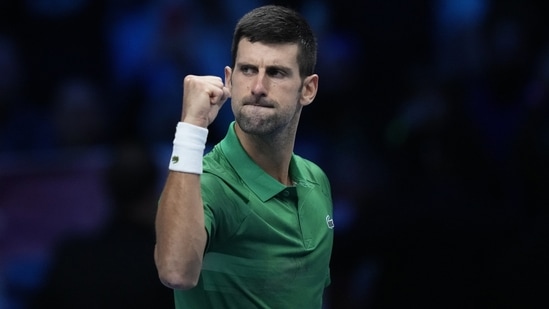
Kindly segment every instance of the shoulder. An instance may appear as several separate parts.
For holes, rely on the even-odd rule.
[[[201,184],[203,195],[208,196],[208,199],[215,200],[223,196],[230,196],[238,191],[239,184],[242,182],[235,170],[219,147],[216,146],[204,156],[203,163],[203,173],[201,176]]]
[[[203,170],[204,172],[201,178],[203,183],[207,183],[213,185],[216,183],[225,182],[232,182],[236,180],[237,176],[236,172],[223,152],[218,144],[213,149],[204,156],[203,161]]]
[[[303,177],[308,178],[312,180],[320,180],[328,182],[328,177],[324,170],[316,163],[310,160],[300,156],[294,153],[292,159],[296,167],[302,175]]]
[[[311,185],[316,187],[323,192],[327,196],[331,197],[331,185],[328,177],[326,173],[319,165],[312,161],[304,158],[298,155],[293,154],[292,161],[291,172],[294,178],[294,181],[296,181],[302,185],[308,186]]]

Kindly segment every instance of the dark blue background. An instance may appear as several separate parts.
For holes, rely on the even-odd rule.
[[[304,110],[295,151],[321,165],[332,178],[336,234],[332,265],[333,279],[325,308],[530,308],[535,301],[547,302],[541,285],[547,278],[549,147],[548,97],[549,85],[549,40],[547,10],[536,1],[444,0],[401,1],[391,0],[359,1],[274,1],[297,8],[308,18],[318,35],[320,88],[316,101]],[[154,276],[154,271],[150,233],[155,204],[166,173],[175,125],[180,118],[182,78],[187,74],[223,75],[223,66],[230,64],[230,47],[233,25],[243,13],[267,1],[198,1],[188,0],[60,1],[0,1],[0,267],[0,309],[29,308],[36,298],[45,305],[49,288],[81,300],[70,308],[83,308],[88,299],[109,298],[110,307],[127,305],[122,298],[143,296],[142,308],[157,308],[165,295],[151,287],[167,291]],[[121,245],[99,246],[119,235],[125,245],[136,235],[117,219],[120,204],[133,204],[147,202],[136,217],[145,218],[148,235],[135,242],[132,252]],[[210,129],[209,146],[221,138],[232,115],[226,106]],[[141,262],[143,276],[126,274],[124,260]],[[127,165],[116,178],[111,175],[121,153]],[[76,245],[74,251],[64,251],[66,241],[95,245]],[[143,148],[153,161],[141,161]],[[104,294],[101,288],[118,289],[118,293]],[[57,270],[69,260],[69,270]],[[146,297],[158,300],[152,307]],[[91,276],[106,273],[100,280]],[[114,227],[120,234],[109,234]]]

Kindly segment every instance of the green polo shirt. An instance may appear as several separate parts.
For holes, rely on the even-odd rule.
[[[209,237],[200,278],[197,287],[185,291],[175,290],[176,308],[239,308],[276,308],[321,309],[324,289],[330,282],[329,266],[333,241],[333,230],[331,188],[325,173],[315,164],[297,155],[293,154],[290,165],[290,174],[295,186],[287,187],[274,179],[253,162],[242,147],[235,133],[233,121],[225,138],[204,156],[204,172],[201,179],[205,216],[205,226]]]

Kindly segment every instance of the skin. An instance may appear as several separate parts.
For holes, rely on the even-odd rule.
[[[220,77],[187,75],[184,79],[181,121],[206,128],[215,120],[220,109],[229,97],[236,122],[236,133],[244,148],[251,158],[270,175],[285,185],[290,185],[289,165],[294,146],[297,129],[302,108],[314,100],[318,87],[318,77],[316,73],[301,79],[297,60],[298,44],[265,44],[258,42],[252,43],[243,38],[239,43],[234,71],[229,67],[225,67],[225,83]],[[196,286],[200,274],[207,236],[204,226],[204,216],[200,185],[200,175],[181,172],[170,171],[159,202],[156,220],[157,243],[155,249],[155,260],[160,279],[166,286],[176,289],[188,289]]]

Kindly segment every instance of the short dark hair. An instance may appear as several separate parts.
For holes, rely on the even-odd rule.
[[[297,61],[299,66],[300,76],[303,78],[314,73],[317,55],[317,43],[316,38],[310,26],[304,17],[294,10],[287,7],[276,5],[265,5],[252,10],[244,15],[237,23],[234,31],[231,51],[233,68],[236,61],[236,55],[238,51],[238,43],[244,38],[248,39],[251,43],[258,42],[269,44],[286,43],[298,43],[298,49]]]

